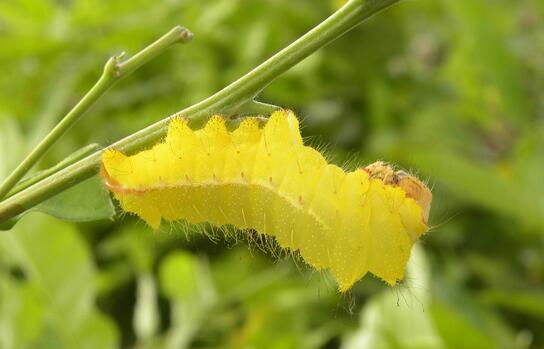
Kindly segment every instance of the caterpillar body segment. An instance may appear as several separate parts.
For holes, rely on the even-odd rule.
[[[190,129],[185,119],[177,118],[170,123],[165,141],[130,157],[110,148],[103,153],[101,173],[105,183],[125,211],[136,214],[154,228],[158,228],[162,220],[170,221],[183,220],[193,223],[208,222],[217,226],[232,225],[242,229],[252,229],[275,238],[280,246],[299,253],[308,264],[318,270],[325,269],[330,271],[337,281],[341,291],[346,291],[369,271],[392,285],[403,278],[405,267],[413,244],[418,237],[427,231],[427,221],[432,195],[425,185],[416,178],[401,171],[396,172],[381,162],[347,173],[337,166],[327,163],[322,154],[310,147],[304,146],[296,117],[291,111],[280,111],[272,114],[264,127],[260,127],[257,118],[247,118],[232,132],[227,131],[223,117],[213,116],[204,128],[196,131]]]

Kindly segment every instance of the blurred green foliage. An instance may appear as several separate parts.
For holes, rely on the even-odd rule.
[[[253,237],[227,238],[204,227],[170,226],[155,234],[131,217],[81,224],[65,223],[36,212],[26,216],[10,231],[0,233],[0,348],[380,348],[544,348],[544,11],[541,0],[409,0],[381,14],[303,62],[266,89],[262,100],[294,109],[302,116],[309,143],[326,148],[327,156],[349,168],[384,158],[426,178],[435,191],[431,231],[414,252],[406,283],[391,290],[370,276],[358,283],[348,295],[339,295],[327,275],[313,273],[289,256],[275,258]],[[118,85],[48,153],[39,167],[48,168],[86,144],[97,142],[104,146],[217,91],[311,28],[334,10],[336,1],[294,0],[170,0],[161,2],[146,0],[0,0],[0,178],[5,176],[99,76],[106,57],[124,51],[132,54],[178,23],[190,28],[197,36],[191,45],[174,47]],[[57,198],[61,205],[75,205]]]

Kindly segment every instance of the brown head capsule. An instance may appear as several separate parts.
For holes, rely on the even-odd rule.
[[[364,170],[368,172],[371,178],[377,178],[382,180],[386,184],[400,187],[404,190],[407,196],[415,200],[422,209],[424,223],[427,224],[432,200],[432,193],[428,187],[420,180],[416,177],[411,175],[404,171],[395,171],[392,167],[381,161],[378,161],[365,167]]]

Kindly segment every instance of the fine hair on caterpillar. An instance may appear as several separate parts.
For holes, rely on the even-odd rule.
[[[254,251],[268,255],[274,260],[278,261],[289,258],[295,260],[299,257],[292,251],[281,248],[274,238],[251,229],[239,229],[231,225],[215,226],[208,223],[203,223],[193,224],[183,220],[170,222],[166,227],[163,224],[160,229],[169,234],[181,234],[188,241],[198,236],[204,237],[215,244],[225,244],[229,249],[242,243],[247,244],[251,253]]]
[[[336,280],[341,291],[345,292],[369,271],[392,285],[403,279],[405,268],[413,243],[428,230],[427,223],[432,196],[426,185],[414,177],[380,162],[348,172],[337,166],[328,163],[320,152],[303,144],[297,117],[291,111],[282,110],[272,114],[266,122],[250,117],[246,118],[233,130],[228,129],[223,118],[219,116],[211,117],[205,127],[199,130],[192,130],[184,118],[174,118],[169,125],[166,139],[150,148],[130,157],[110,148],[103,153],[101,174],[105,184],[119,202],[124,211],[136,214],[156,230],[163,220],[172,221],[184,220],[193,224],[207,222],[215,227],[232,226],[243,231],[252,230],[274,239],[281,248],[299,254],[305,263],[317,270],[328,270]]]

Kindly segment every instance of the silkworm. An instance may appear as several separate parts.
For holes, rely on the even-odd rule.
[[[103,152],[101,177],[124,211],[136,214],[156,230],[163,220],[169,221],[184,220],[194,224],[208,222],[216,226],[232,225],[240,229],[251,229],[274,238],[282,248],[298,252],[307,264],[318,270],[329,269],[343,293],[369,271],[391,285],[402,279],[413,243],[428,230],[427,222],[432,196],[430,190],[417,178],[380,162],[349,172],[327,162],[320,152],[303,144],[297,118],[292,111],[283,110],[273,113],[262,128],[256,118],[247,118],[233,131],[228,130],[222,117],[213,115],[202,130],[191,130],[186,119],[176,117],[169,125],[166,138],[151,148],[130,156],[110,148]]]

